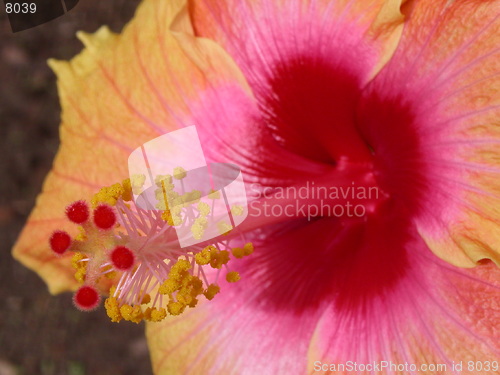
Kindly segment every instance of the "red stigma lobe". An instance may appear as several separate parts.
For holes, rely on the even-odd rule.
[[[106,230],[110,229],[115,225],[116,221],[116,216],[113,210],[110,206],[102,204],[97,207],[94,211],[94,222],[96,226],[100,229]]]
[[[70,247],[71,243],[71,238],[67,232],[61,231],[55,231],[52,235],[49,240],[50,246],[53,252],[60,255],[66,252],[66,250]]]
[[[135,261],[135,257],[132,251],[126,247],[122,246],[117,246],[111,253],[111,261],[116,269],[123,270],[127,270],[131,269]]]
[[[66,211],[66,215],[70,221],[77,224],[81,224],[87,221],[89,217],[89,210],[88,206],[86,202],[82,200],[73,203],[67,207]]]
[[[77,290],[73,297],[73,301],[76,307],[81,310],[86,311],[90,311],[94,309],[98,306],[100,299],[99,294],[96,289],[90,286],[83,286]]]

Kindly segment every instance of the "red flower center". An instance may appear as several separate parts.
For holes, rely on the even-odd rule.
[[[349,186],[365,189],[365,195],[354,196],[351,203],[361,205],[367,213],[360,215],[318,214],[311,220],[300,218],[267,229],[266,243],[260,245],[266,249],[242,266],[256,278],[253,282],[273,285],[272,289],[263,287],[260,301],[268,301],[278,309],[302,310],[317,306],[327,299],[335,298],[339,307],[362,308],[367,301],[390,291],[400,278],[405,277],[411,268],[407,261],[407,252],[416,245],[424,246],[411,221],[418,213],[426,188],[422,158],[416,130],[416,122],[410,108],[399,99],[382,97],[376,93],[364,91],[358,73],[342,69],[333,63],[314,60],[298,59],[278,68],[270,82],[272,96],[257,96],[269,133],[277,142],[265,144],[270,148],[267,155],[279,155],[278,148],[283,148],[304,159],[304,166],[296,165],[289,167],[289,176],[281,170],[274,176],[261,176],[262,181],[271,177],[282,178],[282,186],[307,185],[312,190],[310,181],[320,182],[321,187],[346,191]],[[297,204],[347,205],[351,196],[329,199],[302,199],[299,195]],[[379,195],[367,197],[367,188],[377,189]],[[310,173],[296,173],[309,168]]]

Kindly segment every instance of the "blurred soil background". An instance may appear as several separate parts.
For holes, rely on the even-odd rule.
[[[72,306],[70,294],[51,296],[42,280],[34,273],[12,259],[10,254],[11,248],[32,208],[45,176],[49,170],[58,147],[58,129],[60,112],[54,75],[45,62],[48,58],[69,59],[81,50],[83,45],[74,37],[77,30],[92,32],[105,23],[117,32],[132,17],[139,0],[80,0],[79,4],[67,14],[38,27],[16,33],[12,33],[4,8],[0,12],[0,179],[0,375],[116,375],[149,375],[151,372],[143,325],[111,323],[102,309],[93,313],[81,313]]]

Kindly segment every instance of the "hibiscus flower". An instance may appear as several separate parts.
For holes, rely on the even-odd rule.
[[[101,189],[127,178],[127,156],[140,145],[173,130],[195,124],[208,162],[234,163],[240,167],[252,197],[249,217],[239,228],[256,249],[250,257],[236,256],[231,261],[231,285],[218,278],[218,295],[208,302],[213,293],[177,317],[175,309],[145,326],[156,374],[303,374],[307,373],[366,374],[498,374],[499,351],[500,221],[499,116],[500,112],[498,42],[500,1],[488,1],[276,0],[172,1],[146,0],[120,36],[103,27],[94,34],[78,34],[87,48],[70,62],[50,62],[58,77],[62,106],[61,147],[35,207],[14,249],[14,256],[45,279],[52,294],[78,288],[71,267],[71,255],[54,256],[46,242],[59,227],[75,238],[77,229],[68,223],[64,208],[72,202],[90,198]],[[304,187],[310,192],[360,188],[377,194],[351,196],[360,215],[337,211],[287,214],[283,207],[292,200],[283,192]],[[349,197],[297,196],[292,199],[309,207],[341,205],[345,210]],[[128,270],[135,258],[118,246],[119,265]],[[81,300],[93,308],[97,297],[87,288]],[[261,204],[269,198],[273,215],[266,215]],[[66,248],[64,233],[52,246]],[[67,212],[86,213],[79,202]],[[136,209],[121,202],[121,210]],[[103,212],[113,208],[97,206]]]

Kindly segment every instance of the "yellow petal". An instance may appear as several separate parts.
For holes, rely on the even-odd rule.
[[[222,354],[218,353],[217,345],[210,345],[210,326],[206,312],[202,306],[197,306],[195,309],[187,311],[183,315],[176,317],[172,316],[168,316],[160,323],[146,322],[146,335],[148,342],[154,375],[182,374],[189,370],[194,374],[202,374],[209,373],[214,364]],[[232,359],[226,358],[228,366]]]
[[[32,213],[13,250],[14,257],[38,273],[47,283],[52,293],[76,288],[68,258],[57,258],[50,253],[47,240],[54,229],[64,229],[76,235],[76,229],[64,220],[64,207],[73,201],[84,198],[88,199],[102,187],[119,182],[128,177],[127,162],[130,152],[144,143],[164,133],[185,125],[192,125],[187,104],[207,87],[233,79],[238,84],[243,83],[241,74],[220,47],[209,41],[197,40],[189,35],[190,29],[185,18],[185,2],[178,0],[169,1],[151,0],[142,3],[133,19],[119,36],[104,26],[93,34],[79,33],[78,37],[85,44],[85,49],[69,62],[50,60],[50,65],[58,76],[58,88],[62,109],[60,133],[61,143],[53,168],[46,179],[43,190]],[[175,34],[168,29],[174,21],[176,29]],[[225,69],[219,74],[210,70],[218,70],[222,65]],[[185,41],[187,45],[179,46]]]
[[[429,143],[434,164],[441,165],[440,182],[436,181],[436,188],[443,190],[442,200],[446,202],[446,209],[439,212],[433,208],[439,216],[439,223],[432,227],[421,224],[419,230],[433,251],[440,257],[457,266],[471,267],[485,259],[490,259],[500,267],[500,65],[497,52],[500,41],[499,29],[500,25],[498,1],[445,2],[421,1],[411,12],[409,25],[402,42],[402,55],[411,63],[410,56],[419,53],[420,57],[412,73],[417,80],[426,76],[433,82],[420,91],[422,97],[430,98],[427,112],[442,129]],[[416,46],[414,41],[428,39],[426,48]]]
[[[403,9],[407,18],[397,51],[364,92],[366,103],[377,109],[387,104],[387,111],[379,111],[378,120],[366,105],[360,112],[363,122],[373,124],[373,136],[388,139],[389,135],[399,131],[407,131],[410,138],[415,137],[419,152],[412,158],[405,158],[403,145],[413,143],[401,139],[397,158],[408,175],[397,176],[400,181],[407,180],[412,189],[422,193],[418,216],[414,221],[418,231],[435,254],[450,263],[460,267],[473,267],[483,259],[490,259],[500,266],[500,130],[500,66],[498,56],[500,18],[498,1],[472,1],[422,0],[411,2]],[[409,119],[398,120],[397,112],[403,110]],[[404,205],[408,206],[415,194],[405,199]],[[405,188],[396,193],[401,194]]]

